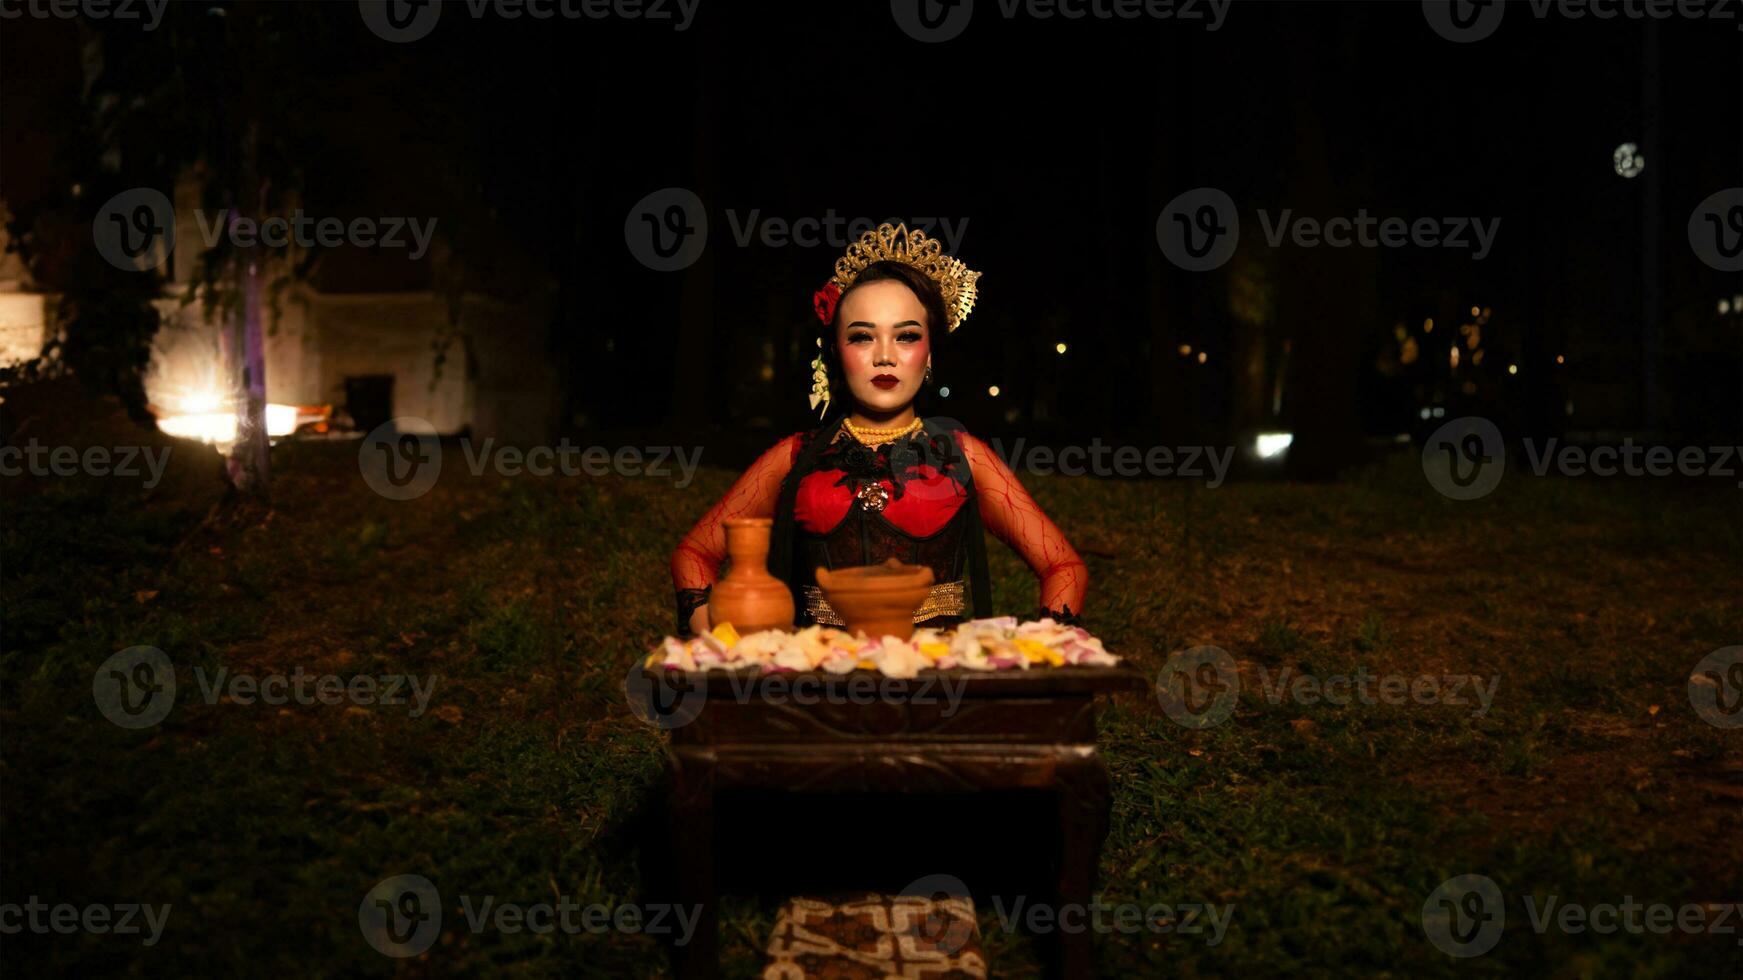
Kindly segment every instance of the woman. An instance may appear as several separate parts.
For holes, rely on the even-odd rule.
[[[836,274],[813,299],[821,325],[811,401],[825,413],[839,405],[838,417],[817,429],[787,437],[763,454],[685,536],[671,559],[680,636],[710,630],[706,602],[725,555],[724,520],[740,517],[774,518],[769,567],[793,589],[799,624],[841,625],[815,584],[815,569],[877,564],[891,557],[931,567],[937,584],[915,615],[916,624],[940,629],[955,625],[970,607],[975,618],[991,615],[983,526],[1020,553],[1039,579],[1039,615],[1072,623],[1081,611],[1088,571],[1073,548],[995,453],[952,420],[918,418],[913,404],[922,387],[931,384],[934,354],[972,308],[978,276],[921,233],[885,224],[863,236],[836,265]]]

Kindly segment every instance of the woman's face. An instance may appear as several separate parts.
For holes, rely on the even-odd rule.
[[[852,289],[841,301],[837,314],[837,343],[849,391],[864,411],[878,413],[898,413],[917,397],[930,356],[930,330],[925,309],[912,291],[899,281],[881,280]]]

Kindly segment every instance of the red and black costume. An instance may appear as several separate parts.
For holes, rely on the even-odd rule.
[[[956,424],[929,420],[916,432],[873,448],[856,440],[837,422],[786,438],[760,457],[685,537],[672,558],[679,636],[688,635],[690,615],[705,602],[725,555],[724,519],[739,517],[773,517],[769,571],[789,582],[801,626],[815,620],[806,599],[816,600],[815,569],[877,564],[889,558],[933,568],[937,594],[963,596],[957,608],[921,619],[918,625],[943,628],[956,624],[966,612],[978,617],[992,615],[984,536],[986,529],[1017,550],[1040,579],[1039,615],[1075,622],[1087,587],[1086,568],[1074,550],[995,453]]]

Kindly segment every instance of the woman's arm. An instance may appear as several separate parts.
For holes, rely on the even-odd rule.
[[[964,433],[961,439],[970,464],[984,524],[988,530],[1019,553],[1038,578],[1040,615],[1073,622],[1081,613],[1088,582],[1087,567],[1059,529],[1040,508],[1006,464],[979,439]]]
[[[795,434],[782,440],[761,456],[746,470],[726,493],[684,536],[671,558],[670,567],[676,595],[679,636],[708,629],[706,602],[726,554],[724,521],[734,517],[773,517],[781,484],[789,471],[797,451],[799,436]]]

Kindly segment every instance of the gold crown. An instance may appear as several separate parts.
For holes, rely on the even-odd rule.
[[[947,332],[954,331],[972,310],[977,292],[976,282],[982,273],[969,270],[963,262],[945,253],[940,242],[919,231],[909,231],[904,224],[893,226],[886,223],[862,235],[836,263],[832,280],[844,290],[851,286],[866,268],[877,261],[894,261],[914,267],[937,283],[941,291],[947,319]]]

